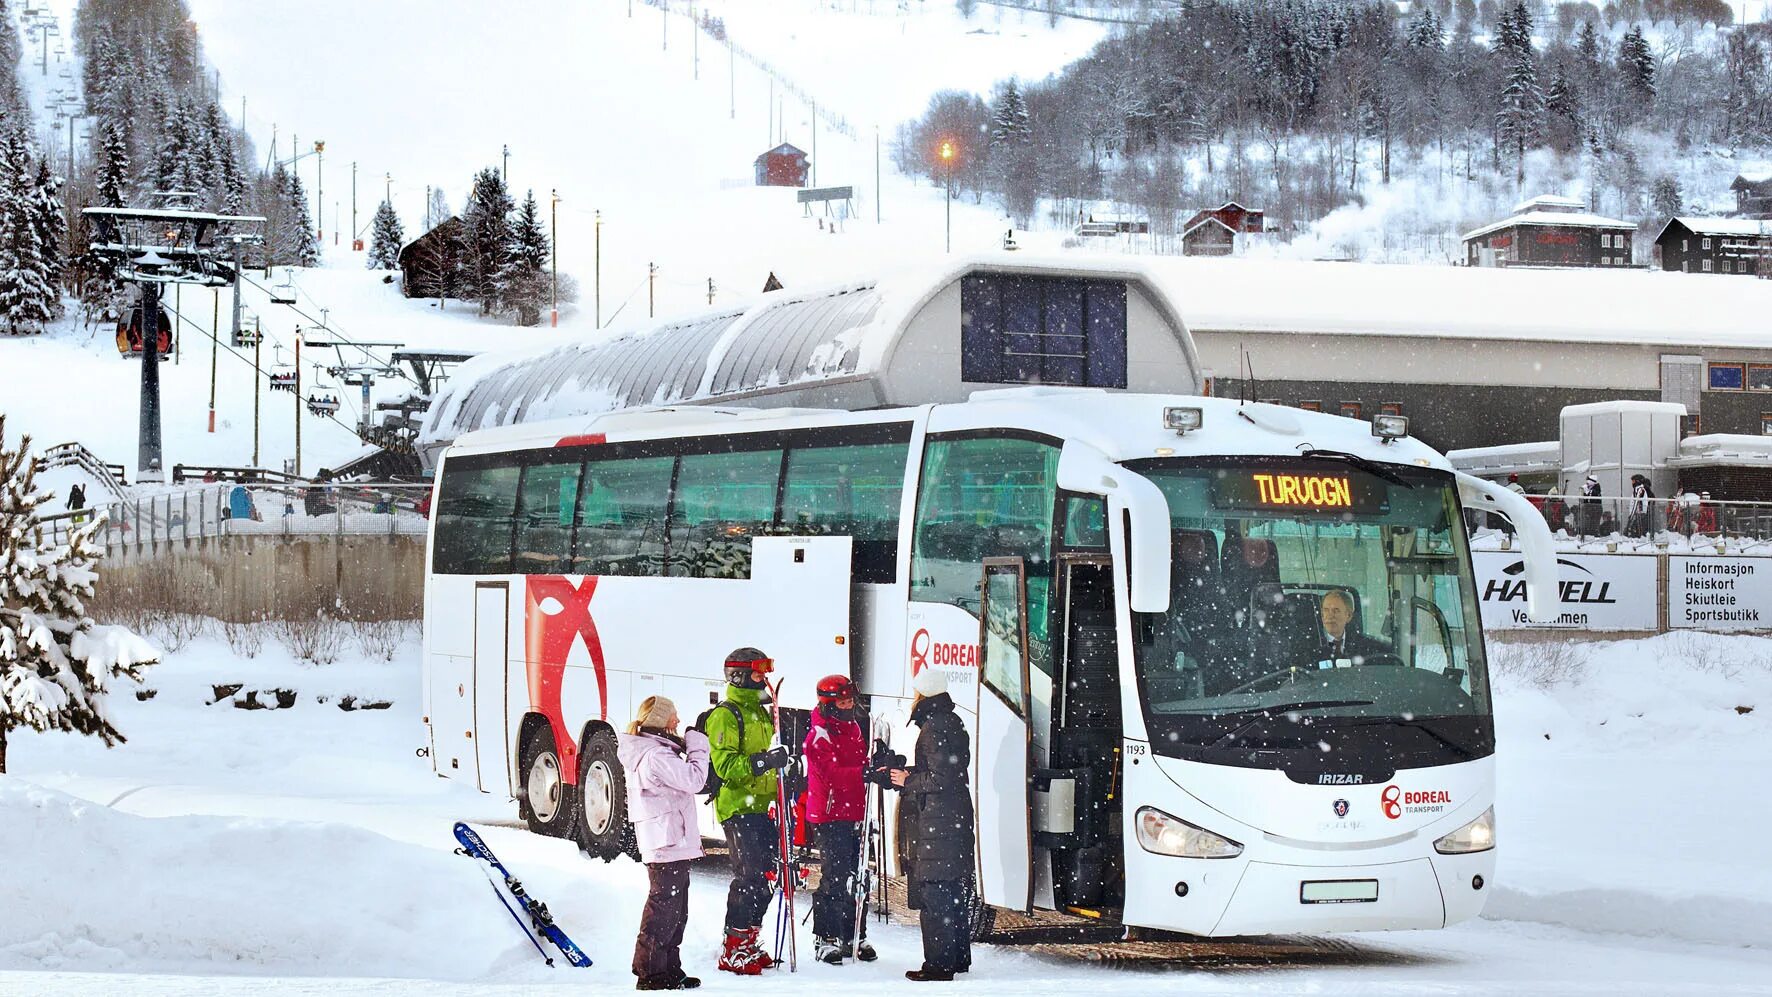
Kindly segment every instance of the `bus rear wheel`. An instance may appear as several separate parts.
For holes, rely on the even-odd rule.
[[[580,804],[576,832],[581,849],[592,857],[612,860],[630,849],[631,834],[626,815],[626,789],[625,776],[617,756],[617,742],[614,733],[599,729],[591,734],[581,753],[578,784]]]
[[[522,783],[521,812],[531,832],[556,837],[568,836],[573,825],[575,794],[565,780],[561,759],[550,728],[540,727],[531,732],[524,742],[519,762]]]

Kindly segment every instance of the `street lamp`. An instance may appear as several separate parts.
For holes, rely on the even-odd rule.
[[[943,140],[940,146],[939,154],[945,165],[946,209],[946,238],[947,252],[951,252],[951,215],[952,193],[952,167],[955,151],[952,141]]]

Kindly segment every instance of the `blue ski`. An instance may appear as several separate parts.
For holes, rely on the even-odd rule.
[[[593,962],[555,923],[545,904],[529,895],[523,886],[497,858],[476,832],[465,823],[457,822],[454,826],[454,834],[461,846],[456,852],[479,861],[502,877],[504,890],[500,890],[498,882],[492,882],[495,893],[550,967],[554,962],[536,936],[544,938],[563,954],[570,964],[577,967],[589,967]],[[529,917],[527,924],[506,898],[504,891],[508,891]]]

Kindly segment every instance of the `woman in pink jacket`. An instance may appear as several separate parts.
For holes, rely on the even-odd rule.
[[[696,796],[707,779],[710,745],[702,731],[692,729],[678,736],[679,717],[672,700],[656,695],[641,702],[636,718],[618,740],[618,757],[626,773],[628,816],[634,827],[636,842],[649,873],[650,891],[642,916],[632,966],[639,990],[673,990],[697,988],[701,980],[684,974],[679,952],[687,920],[691,861],[703,855],[695,810]]]
[[[813,712],[803,751],[807,769],[806,818],[821,856],[821,875],[813,907],[816,958],[835,965],[852,956],[863,961],[873,961],[877,955],[864,939],[850,952],[850,941],[854,936],[856,909],[852,889],[860,852],[866,793],[863,776],[868,757],[868,746],[856,717],[856,689],[850,678],[834,674],[818,682],[818,706]]]

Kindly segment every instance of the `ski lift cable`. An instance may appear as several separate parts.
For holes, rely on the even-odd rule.
[[[331,320],[324,322],[294,305],[289,305],[290,310],[307,321],[323,329],[341,344],[356,349],[368,359],[383,367],[398,370],[392,359],[384,360],[376,355],[368,348],[354,342]],[[241,279],[268,294],[272,293],[269,288],[242,273]],[[418,384],[411,376],[402,372],[397,375],[410,383]],[[315,301],[295,284],[296,292],[308,298],[310,302]]]

